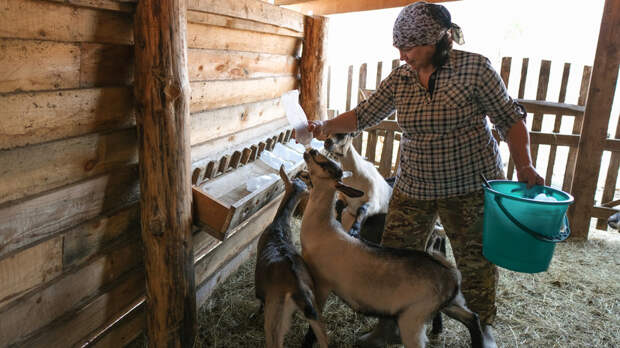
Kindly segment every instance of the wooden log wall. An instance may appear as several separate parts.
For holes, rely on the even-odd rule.
[[[111,1],[78,1],[2,0],[0,6],[0,179],[0,346],[45,347],[63,347],[81,345],[88,341],[144,292],[144,278],[139,230],[138,200],[139,196],[135,123],[132,88],[133,72],[133,3]],[[132,337],[127,335],[125,340],[114,340],[114,345],[121,345]]]
[[[0,346],[124,346],[145,328],[144,305],[144,269],[140,234],[138,160],[133,94],[134,54],[133,20],[136,4],[131,0],[0,0],[0,257]],[[304,32],[304,16],[259,0],[190,0],[187,4],[188,73],[190,82],[190,133],[192,173],[205,173],[210,162],[228,155],[230,159],[219,172],[233,169],[230,165],[247,161],[265,148],[291,136],[283,109],[279,104],[280,94],[298,87],[299,55]],[[220,241],[194,229],[194,256],[199,304],[207,298],[214,286],[249,256],[248,248],[275,214],[276,205],[268,205],[230,233],[230,240]],[[205,179],[197,175],[195,182]]]

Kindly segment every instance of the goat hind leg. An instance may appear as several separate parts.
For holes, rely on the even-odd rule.
[[[290,326],[292,315],[296,307],[293,301],[289,297],[285,298],[267,299],[265,303],[264,314],[264,326],[266,345],[267,348],[284,348],[284,338]]]
[[[398,318],[398,325],[400,330],[400,334],[402,342],[406,348],[424,348],[427,340],[425,330],[425,322],[428,317],[428,313],[421,312],[418,308],[413,307],[401,313]]]
[[[465,304],[465,299],[460,291],[448,306],[441,310],[442,312],[454,319],[464,324],[469,330],[471,338],[472,347],[477,348],[496,348],[497,346],[493,337],[484,333],[482,329],[478,315],[467,308]]]

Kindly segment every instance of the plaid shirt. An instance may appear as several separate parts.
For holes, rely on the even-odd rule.
[[[416,72],[407,64],[397,67],[381,84],[377,91],[355,108],[359,130],[378,124],[396,109],[398,123],[403,132],[399,172],[397,176],[396,188],[413,199],[428,200],[464,195],[482,188],[481,174],[490,179],[501,177],[503,173],[499,149],[486,119],[487,114],[502,138],[516,121],[526,117],[525,110],[509,96],[501,78],[492,67],[488,59],[480,55],[462,51],[452,50],[448,62],[437,70],[433,97],[420,83]]]

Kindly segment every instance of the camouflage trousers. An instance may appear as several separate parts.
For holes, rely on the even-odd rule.
[[[451,245],[456,264],[462,275],[462,281],[461,288],[470,309],[478,314],[482,323],[493,324],[497,311],[495,303],[498,274],[496,266],[484,258],[482,251],[482,229],[484,205],[484,194],[482,190],[460,196],[434,200],[420,200],[412,199],[395,189],[390,202],[381,244],[388,247],[424,250],[426,240],[434,229],[437,218],[439,217]]]

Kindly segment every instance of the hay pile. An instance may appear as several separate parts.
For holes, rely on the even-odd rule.
[[[501,268],[497,303],[498,307],[498,316],[495,327],[495,336],[499,347],[617,347],[620,343],[620,236],[617,232],[604,232],[592,230],[589,241],[584,243],[568,242],[558,244],[549,271],[537,274],[516,273]],[[199,312],[199,335],[195,346],[216,348],[251,347],[256,348],[264,346],[263,321],[262,315],[251,320],[250,315],[258,309],[258,302],[254,297],[253,281],[254,259],[246,263],[215,291]],[[370,329],[376,321],[354,313],[335,297],[330,296],[324,312],[331,347],[351,347],[356,337]],[[429,342],[429,347],[469,347],[469,336],[463,325],[444,316],[445,329],[443,333]],[[308,326],[297,312],[287,338],[286,347],[298,347]],[[144,347],[144,341],[143,336],[132,343],[131,347]]]

